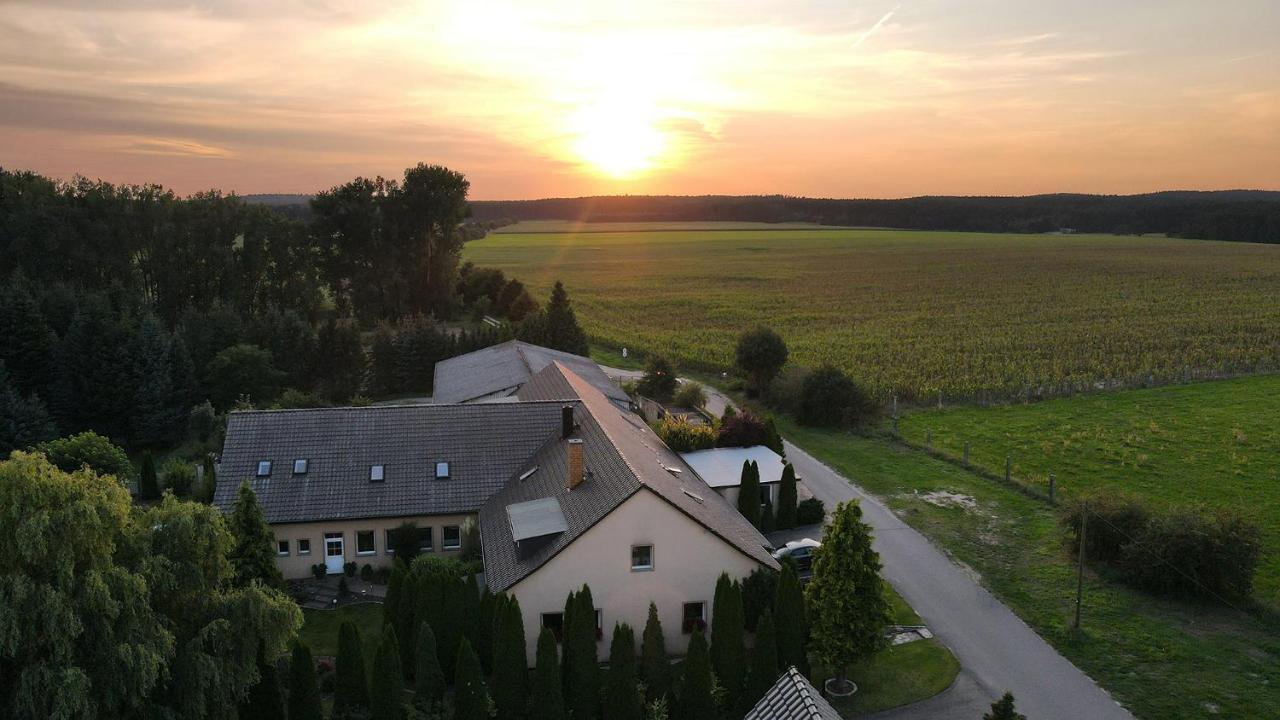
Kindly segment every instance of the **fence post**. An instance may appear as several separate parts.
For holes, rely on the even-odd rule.
[[[897,420],[899,414],[898,411],[898,399],[896,393],[892,397],[892,416],[895,421]]]
[[[942,391],[939,391],[938,396],[938,404],[937,406],[940,411],[943,407],[943,396]]]
[[[1056,482],[1054,473],[1049,473],[1048,478],[1048,487],[1049,499],[1052,504],[1056,499],[1056,487],[1055,489]]]
[[[1075,614],[1073,626],[1074,631],[1079,632],[1081,627],[1081,616],[1083,577],[1087,545],[1086,538],[1088,515],[1087,501],[1083,501],[1081,507],[1081,523],[1079,535],[1077,588]]]
[[[926,449],[932,449],[932,434],[931,429],[926,429],[926,433],[925,442]]]
[[[894,435],[897,436],[899,435],[898,421],[898,417],[895,415],[892,419],[892,430]]]
[[[1011,479],[1011,456],[1006,454],[1005,470],[1004,475],[1006,484],[1010,483]]]
[[[970,465],[969,464],[970,448],[970,442],[966,441],[964,444],[964,452],[963,450],[964,457],[963,461],[966,466]]]

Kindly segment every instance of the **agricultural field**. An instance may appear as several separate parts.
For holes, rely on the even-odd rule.
[[[665,352],[686,367],[714,370],[731,365],[734,342],[743,329],[767,323],[783,334],[799,364],[837,364],[886,399],[895,394],[904,402],[971,401],[1048,396],[1277,369],[1280,354],[1280,246],[1106,235],[1018,235],[837,229],[674,229],[658,223],[646,230],[595,232],[596,226],[580,225],[577,232],[505,232],[467,243],[464,259],[505,270],[543,297],[557,278],[566,283],[586,330],[597,344]]]
[[[1195,504],[1239,510],[1263,529],[1264,551],[1255,586],[1256,597],[1280,607],[1280,374],[1246,378],[1099,394],[1034,403],[983,408],[959,407],[909,412],[900,419],[899,430],[906,439],[922,445],[929,434],[933,447],[959,459],[968,441],[971,463],[996,473],[1003,473],[1006,455],[1011,459],[1013,477],[1044,489],[1048,474],[1053,472],[1059,492],[1065,495],[1104,487],[1128,490],[1158,504]]]
[[[837,226],[825,226],[812,223],[795,222],[771,223],[744,221],[678,221],[646,222],[593,222],[587,223],[565,220],[528,220],[497,228],[491,232],[502,234],[601,232],[641,232],[759,230],[832,229]]]

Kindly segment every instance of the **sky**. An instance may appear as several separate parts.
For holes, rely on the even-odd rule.
[[[443,164],[467,174],[475,200],[611,194],[781,194],[826,197],[899,197],[930,194],[1132,193],[1166,189],[1280,188],[1280,3],[1275,0],[1000,0],[607,2],[449,0],[360,2],[326,1],[0,0],[0,167],[132,183],[157,182],[184,194],[213,188],[236,193],[311,193],[362,176],[397,177],[416,162]]]

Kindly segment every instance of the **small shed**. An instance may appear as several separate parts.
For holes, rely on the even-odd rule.
[[[760,471],[761,502],[777,503],[778,489],[785,462],[784,458],[765,445],[757,446],[715,448],[684,453],[680,455],[706,483],[729,502],[736,505],[741,477],[743,462],[755,461]]]

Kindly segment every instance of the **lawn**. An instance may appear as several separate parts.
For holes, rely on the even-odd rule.
[[[1034,403],[983,408],[958,407],[908,413],[899,421],[900,432],[908,439],[921,444],[930,433],[934,447],[956,457],[962,456],[964,443],[969,441],[971,462],[1001,474],[1008,455],[1014,476],[1043,487],[1052,472],[1059,490],[1067,495],[1098,488],[1124,488],[1160,504],[1193,503],[1237,509],[1257,522],[1264,530],[1264,551],[1256,582],[1255,596],[1271,604],[1280,605],[1280,374],[1222,381],[1099,394]]]
[[[365,647],[366,667],[371,667],[382,632],[383,614],[383,605],[379,603],[362,603],[333,609],[317,610],[303,609],[304,623],[299,633],[299,640],[310,648],[314,656],[337,656],[339,629],[343,622],[354,622]]]
[[[1090,574],[1085,582],[1084,633],[1078,637],[1069,631],[1075,594],[1075,567],[1065,554],[1055,513],[1043,503],[953,465],[881,440],[795,426],[783,419],[778,427],[786,437],[881,497],[903,518],[980,575],[984,583],[1044,638],[1140,717],[1152,720],[1177,717],[1270,718],[1280,703],[1280,624],[1272,614],[1252,615],[1220,608],[1161,601]],[[975,510],[930,504],[919,495],[938,489],[973,497],[978,504]]]
[[[1280,354],[1280,246],[1102,235],[1020,235],[841,229],[792,229],[670,230],[660,223],[647,230],[604,232],[507,232],[466,243],[464,259],[505,270],[543,298],[557,278],[565,282],[587,333],[600,345],[666,352],[685,367],[718,370],[731,365],[735,339],[744,329],[763,323],[778,329],[801,364],[832,363],[845,369],[884,397],[933,402],[940,391],[948,401],[1064,393],[1276,367]]]

